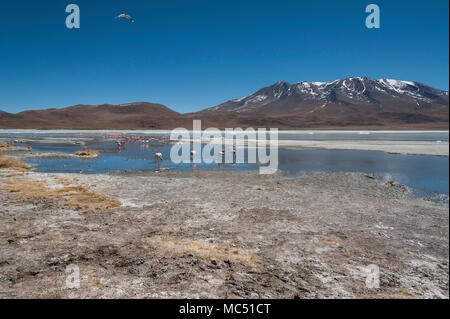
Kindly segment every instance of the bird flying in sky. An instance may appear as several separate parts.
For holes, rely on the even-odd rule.
[[[130,20],[132,22],[134,22],[134,19],[128,15],[124,13],[121,14],[116,17],[116,19],[121,18],[126,18]]]

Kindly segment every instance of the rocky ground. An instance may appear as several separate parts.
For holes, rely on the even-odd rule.
[[[21,173],[0,169],[0,298],[234,298],[449,298],[449,206],[411,196],[409,189],[395,183],[387,184],[364,174],[311,174],[296,178],[227,171],[159,172],[87,175],[71,174]],[[121,207],[102,211],[89,211],[51,197],[17,199],[17,193],[5,188],[11,180],[40,181],[51,188],[73,185],[81,185],[120,201]],[[366,266],[376,264],[380,271],[380,288],[366,288]],[[68,288],[66,281],[74,276],[73,269],[79,269],[80,288]]]

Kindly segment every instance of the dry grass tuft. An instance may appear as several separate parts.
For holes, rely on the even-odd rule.
[[[24,173],[20,172],[14,172],[16,173],[11,173],[6,175],[6,177],[13,177],[24,176]]]
[[[27,150],[30,148],[23,146],[14,146],[4,143],[0,143],[0,149],[9,150]]]
[[[119,207],[121,206],[121,202],[115,199],[111,198],[104,194],[96,192],[91,191],[85,187],[81,186],[76,187],[66,187],[58,191],[64,196],[68,196],[71,198],[67,200],[66,204],[72,206],[80,207],[84,210],[93,212],[98,211],[103,211]]]
[[[53,232],[49,234],[54,241],[60,242],[64,240],[65,239],[61,232],[57,231],[56,231],[54,232]]]
[[[18,200],[29,199],[44,198],[48,191],[48,190],[43,183],[39,181],[29,180],[11,180],[1,187],[11,193],[15,193],[19,194],[14,198]]]
[[[97,286],[101,285],[102,282],[101,279],[97,278],[96,279],[92,279],[88,282],[91,284],[95,286]]]
[[[259,262],[257,256],[249,252],[239,248],[234,248],[216,244],[212,244],[195,241],[181,240],[168,236],[154,236],[147,238],[147,241],[156,246],[163,254],[168,253],[177,255],[181,255],[185,253],[189,253],[195,256],[208,260],[224,261],[228,260],[234,262],[243,264],[249,266],[256,266]]]
[[[149,211],[148,212],[144,212],[143,215],[146,216],[158,215],[160,214],[159,212]]]
[[[99,152],[94,150],[84,150],[75,152],[76,157],[77,156],[86,157],[97,157],[99,154]]]
[[[330,244],[340,245],[341,243],[342,242],[338,239],[328,238],[324,238],[323,241]]]
[[[31,169],[31,167],[27,164],[22,161],[9,157],[5,156],[1,153],[0,154],[0,169],[9,169],[22,171],[26,171]]]
[[[59,178],[58,181],[60,184],[64,185],[68,186],[66,185],[71,185],[75,184],[75,181],[73,179],[67,178]]]
[[[32,180],[13,180],[6,183],[2,188],[13,193],[17,193],[16,200],[39,199],[43,199],[48,198],[57,200],[68,206],[78,207],[85,211],[92,212],[103,211],[119,207],[121,206],[120,201],[111,198],[106,195],[99,193],[90,191],[89,189],[83,186],[56,188],[58,189],[49,189],[43,182]]]

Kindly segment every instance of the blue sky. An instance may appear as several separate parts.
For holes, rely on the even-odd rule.
[[[384,77],[422,82],[437,88],[448,90],[449,76],[449,0],[416,1],[394,0],[383,1],[377,0],[312,1],[196,0],[113,0],[105,1],[81,0],[61,1],[40,0],[2,3],[2,18],[0,22],[0,110],[15,112],[23,110],[85,104],[119,103],[142,101],[162,103],[180,112],[189,112],[216,105],[230,99],[247,95],[263,87],[278,81],[327,81],[350,76]],[[365,25],[365,6],[375,2],[381,9],[381,29],[367,29]],[[65,8],[70,2],[79,5],[81,12],[81,28],[69,30],[65,25]],[[124,11],[135,18],[135,23],[113,18]]]

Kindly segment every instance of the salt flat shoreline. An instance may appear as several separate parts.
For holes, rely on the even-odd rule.
[[[354,150],[377,151],[398,154],[421,155],[444,156],[449,156],[449,143],[446,141],[435,142],[429,141],[374,141],[360,140],[345,141],[323,140],[276,140],[279,149],[317,149],[340,150]],[[229,147],[234,145],[237,147],[242,147],[250,145],[256,145],[257,140],[248,140],[240,139],[236,140],[216,138],[204,138],[202,139],[195,139],[191,142],[206,144],[208,143],[224,145]],[[181,139],[180,143],[190,143],[191,140]],[[267,140],[265,144],[268,147],[273,141]]]
[[[141,133],[166,134],[172,132],[172,130],[115,130],[112,129],[108,130],[107,129],[101,130],[84,130],[76,129],[72,130],[68,129],[0,129],[0,133],[7,133],[11,134],[20,133],[40,133],[44,134],[63,133],[121,133],[128,134],[126,133],[141,134]],[[413,134],[418,133],[449,133],[449,130],[372,130],[368,129],[342,130],[337,130],[315,129],[306,129],[304,130],[278,130],[279,133],[293,134],[298,133],[315,133],[319,134],[326,133],[356,133],[361,132],[378,134],[376,133],[409,133]],[[219,132],[224,132],[224,130],[216,130]]]
[[[168,172],[144,172],[88,175],[27,172],[18,177],[7,170],[0,170],[0,298],[215,298],[449,298],[449,224],[448,205],[438,204],[422,198],[411,198],[409,189],[400,185],[388,184],[361,173],[308,174],[293,179],[278,175],[262,176],[252,172],[212,171]],[[16,195],[3,189],[11,180],[40,181],[54,189],[69,184],[73,186],[81,185],[120,201],[121,207],[101,212],[86,212],[76,207],[64,205],[50,198],[15,200]],[[66,265],[77,264],[83,276],[80,289],[65,289]],[[380,267],[380,289],[367,289],[365,267],[372,264]]]
[[[443,142],[438,143],[434,142],[412,141],[288,141],[284,140],[279,142],[280,148],[284,148],[307,149],[305,148],[344,150],[356,150],[379,151],[397,154],[422,155],[445,156],[449,157],[449,142]]]

